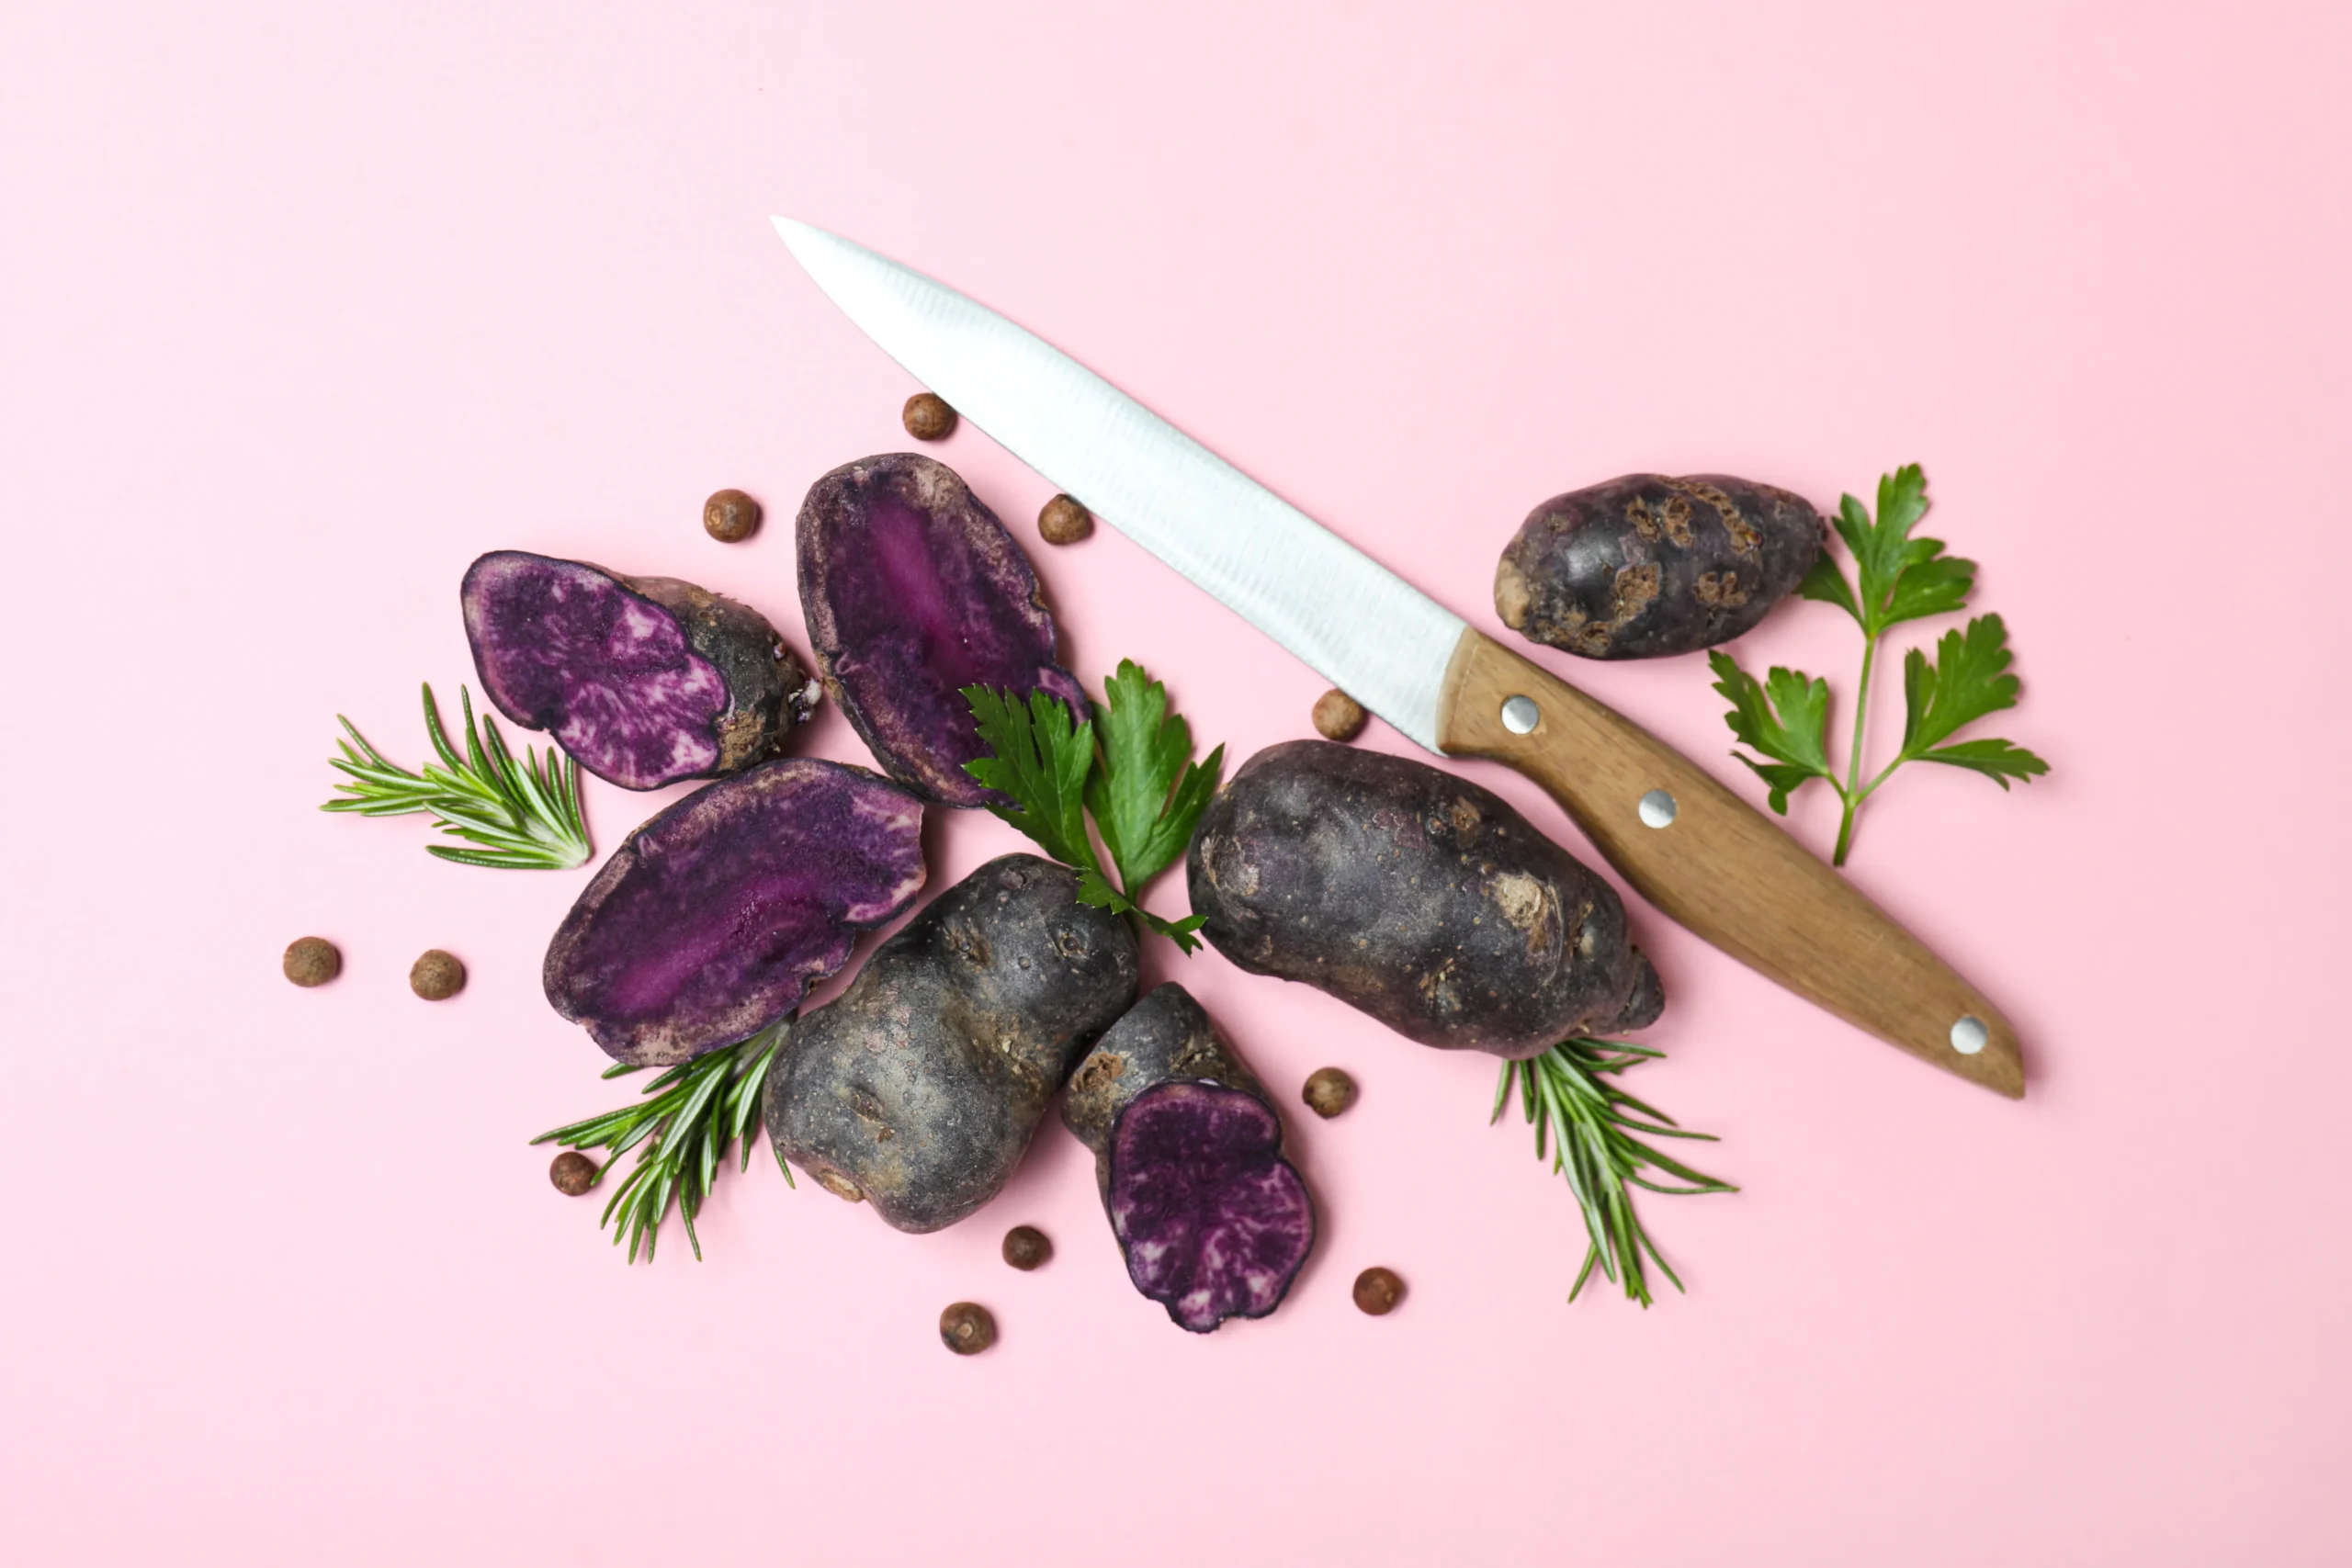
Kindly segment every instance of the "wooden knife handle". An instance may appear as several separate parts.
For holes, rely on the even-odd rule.
[[[2022,1063],[2014,1030],[1991,1002],[1793,838],[1683,756],[1606,706],[1469,628],[1453,656],[1440,708],[1438,739],[1444,752],[1492,758],[1528,776],[1555,796],[1625,880],[1672,919],[1773,980],[1857,1026],[1941,1068],[2014,1100],[2025,1094]]]

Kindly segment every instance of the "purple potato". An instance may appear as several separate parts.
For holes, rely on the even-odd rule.
[[[1069,703],[1082,720],[1090,708],[1079,682],[1056,662],[1056,630],[1031,563],[1007,529],[949,468],[927,457],[903,454],[871,457],[836,468],[812,486],[797,517],[799,587],[808,632],[825,683],[884,770],[933,801],[962,808],[1003,801],[967,775],[963,765],[986,754],[962,689],[978,683],[1024,695],[1040,689]]]
[[[1639,1029],[1658,1017],[1664,998],[1654,967],[1630,942],[1625,909],[1614,890],[1491,793],[1426,763],[1329,742],[1300,739],[1266,748],[1247,761],[1203,813],[1187,856],[1191,908],[1207,919],[1201,934],[1240,968],[1312,985],[1422,1043],[1523,1059],[1571,1036]]]
[[[548,950],[542,973],[546,994],[558,1013],[584,1026],[603,1049],[619,1061],[646,1066],[674,1064],[746,1038],[792,1010],[808,988],[847,962],[859,932],[887,923],[905,909],[925,880],[921,837],[923,803],[910,792],[864,769],[811,759],[779,759],[700,788],[646,821],[612,854],[567,915]]]
[[[1170,983],[1155,988],[1106,1032],[1073,1075],[1061,1113],[1065,1123],[1095,1154],[1097,1182],[1134,1284],[1188,1331],[1210,1333],[1229,1316],[1261,1317],[1275,1310],[1312,1249],[1316,1233],[1314,1207],[1304,1180],[1282,1153],[1282,1123],[1272,1101],[1187,991]]]
[[[1809,502],[1787,491],[1727,477],[1635,474],[1551,499],[1532,512],[1499,558],[1494,596],[1500,619],[1531,639],[1587,658],[1608,660],[1666,656],[1713,647],[1744,634],[1804,578],[1826,542],[1825,522]]]
[[[1012,854],[990,861],[945,892],[874,951],[845,991],[799,1021],[767,1087],[763,1118],[778,1152],[841,1197],[869,1201],[884,1222],[905,1232],[931,1232],[966,1218],[997,1194],[1015,1168],[1048,1104],[1089,1044],[1129,1006],[1137,987],[1137,945],[1125,919],[1078,901],[1077,874],[1035,855]]]
[[[479,557],[464,577],[460,600],[476,667],[492,703],[518,726],[546,731],[586,770],[622,787],[648,790],[682,780],[732,774],[777,754],[791,728],[808,718],[822,690],[768,622],[750,608],[676,579],[623,577],[594,565],[500,550]]]

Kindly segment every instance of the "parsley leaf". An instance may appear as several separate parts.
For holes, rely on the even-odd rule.
[[[1763,763],[1736,751],[1733,754],[1768,784],[1768,801],[1774,812],[1785,815],[1790,793],[1813,778],[1836,779],[1825,751],[1828,694],[1826,681],[1808,678],[1801,671],[1773,666],[1761,685],[1729,655],[1719,650],[1709,653],[1710,664],[1719,678],[1713,688],[1734,705],[1724,718],[1738,741],[1774,761]]]
[[[1837,606],[1859,624],[1865,640],[1847,776],[1841,781],[1826,755],[1827,683],[1775,667],[1760,685],[1726,653],[1710,653],[1716,690],[1732,705],[1724,718],[1739,742],[1763,758],[1733,752],[1766,784],[1770,807],[1785,815],[1789,795],[1814,777],[1825,779],[1842,800],[1841,824],[1832,863],[1845,863],[1858,807],[1905,761],[1930,761],[1983,773],[2003,786],[2048,773],[2048,763],[2006,739],[1982,739],[1942,744],[1959,729],[1984,716],[2016,705],[2018,690],[2000,617],[1986,615],[1941,637],[1933,659],[1917,648],[1905,655],[1906,720],[1903,750],[1874,778],[1862,779],[1863,743],[1872,670],[1880,640],[1895,625],[1963,610],[1975,581],[1975,562],[1946,555],[1943,541],[1912,536],[1929,505],[1923,470],[1915,463],[1881,477],[1875,515],[1851,494],[1844,495],[1831,522],[1855,563],[1853,576],[1825,548],[1797,587],[1799,596]]]
[[[1132,660],[1122,660],[1091,721],[1079,723],[1067,702],[1037,691],[1026,700],[978,685],[963,689],[989,754],[964,765],[972,777],[1011,797],[1012,805],[989,805],[991,812],[1035,841],[1048,855],[1079,871],[1080,902],[1132,918],[1190,953],[1201,945],[1195,934],[1204,917],[1170,921],[1142,908],[1135,897],[1148,881],[1182,855],[1202,811],[1217,787],[1223,761],[1222,745],[1196,765],[1188,724],[1169,713],[1166,689]],[[1090,816],[1118,879],[1105,873],[1087,827]]]

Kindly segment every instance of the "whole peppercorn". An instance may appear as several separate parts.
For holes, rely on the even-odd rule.
[[[1366,722],[1366,710],[1343,692],[1333,688],[1317,699],[1312,710],[1312,721],[1315,728],[1325,738],[1337,741],[1351,741],[1361,733]]]
[[[459,960],[444,950],[432,949],[421,955],[411,968],[410,984],[414,994],[424,999],[437,1001],[453,997],[464,988],[467,977],[465,967]]]
[[[1357,1278],[1353,1286],[1353,1301],[1361,1311],[1370,1315],[1385,1315],[1397,1304],[1405,1292],[1404,1282],[1395,1272],[1384,1267],[1374,1267],[1364,1269]]]
[[[1302,1091],[1302,1100],[1319,1118],[1329,1119],[1339,1115],[1354,1104],[1358,1092],[1357,1084],[1346,1071],[1336,1067],[1325,1067],[1315,1072],[1306,1079]]]
[[[565,1151],[555,1157],[549,1168],[551,1184],[562,1194],[575,1197],[586,1194],[595,1180],[599,1168],[592,1158],[577,1151]]]
[[[335,978],[342,968],[339,949],[323,938],[306,936],[289,944],[284,952],[283,974],[293,984],[307,988],[322,985]]]
[[[1075,544],[1090,536],[1093,526],[1092,515],[1084,506],[1067,494],[1057,494],[1041,510],[1038,522],[1039,533],[1046,542],[1057,546]]]
[[[990,1347],[996,1336],[995,1321],[988,1309],[976,1303],[966,1302],[952,1304],[944,1311],[939,1321],[942,1342],[953,1352],[966,1356],[978,1354]]]
[[[703,524],[708,535],[720,542],[730,543],[740,542],[751,536],[759,528],[763,513],[759,502],[741,490],[730,489],[719,490],[707,498],[703,507]]]
[[[1022,1271],[1033,1270],[1049,1260],[1053,1250],[1050,1239],[1035,1227],[1024,1224],[1012,1227],[1004,1236],[1001,1250],[1004,1262]]]
[[[902,423],[908,434],[917,439],[928,442],[944,440],[952,434],[957,423],[957,413],[948,403],[933,393],[924,392],[910,397],[902,411]]]

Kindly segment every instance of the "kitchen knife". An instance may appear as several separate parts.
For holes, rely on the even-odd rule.
[[[2013,1099],[2025,1093],[2016,1033],[1992,1003],[1810,852],[1691,761],[1605,705],[1501,647],[1050,345],[954,290],[859,245],[804,222],[773,220],[791,252],[836,306],[921,383],[1095,514],[1216,597],[1418,744],[1441,753],[1491,758],[1524,773],[1554,796],[1627,882],[1669,917],[1784,987],[1920,1059]]]

